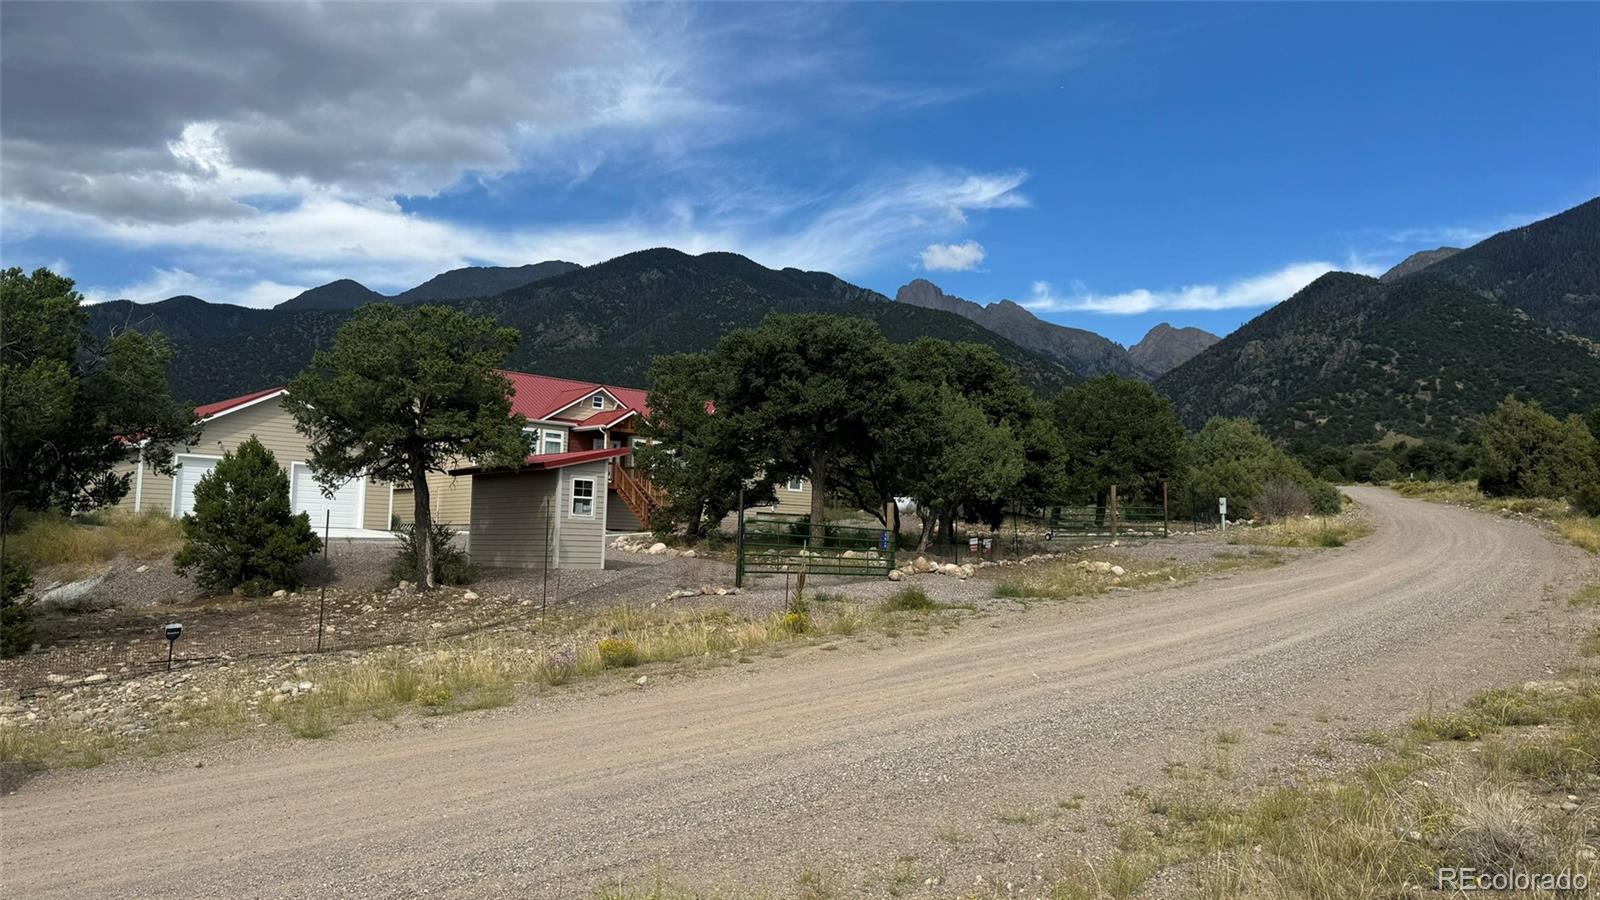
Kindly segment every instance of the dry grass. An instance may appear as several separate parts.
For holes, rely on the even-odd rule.
[[[1570,599],[1570,605],[1574,607],[1590,607],[1600,605],[1600,584],[1594,584],[1583,588]]]
[[[1320,517],[1307,518],[1297,517],[1261,526],[1237,529],[1228,537],[1229,544],[1291,548],[1316,547],[1341,547],[1372,532],[1372,527],[1364,522],[1345,517],[1324,518]]]
[[[267,696],[254,712],[240,700],[222,699],[187,706],[158,721],[150,734],[136,741],[77,726],[0,727],[0,763],[31,769],[96,766],[129,751],[150,755],[236,736],[257,720],[273,723],[294,737],[314,739],[333,736],[340,726],[365,719],[390,720],[404,714],[445,715],[508,705],[523,691],[544,689],[616,670],[651,664],[722,665],[790,644],[874,630],[892,635],[899,618],[877,605],[867,606],[838,596],[823,610],[805,615],[805,628],[796,627],[792,611],[754,619],[738,617],[722,608],[687,611],[663,611],[623,606],[564,624],[560,637],[570,648],[553,652],[531,649],[514,633],[444,643],[431,649],[395,650],[315,673],[315,690],[278,702]],[[920,619],[944,614],[945,610],[917,610]]]
[[[1282,562],[1282,556],[1264,549],[1244,553],[1220,556],[1201,564],[1176,565],[1139,568],[1130,562],[1123,576],[1098,573],[1075,562],[1060,560],[1030,566],[998,583],[994,595],[998,598],[1068,600],[1103,594],[1115,588],[1137,588],[1158,584],[1185,583],[1208,574],[1276,565]]]
[[[1413,482],[1394,482],[1387,486],[1406,496],[1466,506],[1503,515],[1522,515],[1546,520],[1568,541],[1592,553],[1600,553],[1600,519],[1583,515],[1565,501],[1547,498],[1489,497],[1482,494],[1473,483]]]
[[[7,551],[14,554],[37,572],[48,569],[58,577],[86,576],[122,556],[144,561],[160,559],[171,555],[182,544],[181,530],[177,520],[157,514],[135,514],[112,511],[81,521],[74,521],[58,515],[31,516],[7,541]]]
[[[1121,834],[1149,834],[1149,840],[1130,843],[1119,838],[1117,852],[1103,865],[1070,865],[1051,896],[1062,898],[1126,897],[1128,888],[1167,866],[1184,865],[1183,879],[1202,897],[1332,900],[1336,898],[1406,896],[1414,885],[1430,886],[1437,867],[1470,865],[1485,873],[1570,871],[1597,878],[1588,813],[1560,807],[1569,790],[1592,790],[1600,774],[1600,679],[1586,678],[1560,684],[1489,692],[1454,711],[1420,716],[1408,739],[1386,742],[1387,758],[1348,777],[1278,788],[1239,803],[1235,784],[1186,782],[1176,797],[1150,799],[1145,808],[1166,821],[1152,830],[1123,825]],[[1481,741],[1481,753],[1459,753],[1447,741]]]

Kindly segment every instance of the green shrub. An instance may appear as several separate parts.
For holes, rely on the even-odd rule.
[[[31,621],[31,610],[27,603],[26,595],[32,583],[32,576],[27,566],[13,556],[5,559],[0,571],[0,658],[10,658],[27,652],[34,640],[34,631]]]
[[[308,515],[291,513],[288,478],[270,451],[253,436],[228,453],[195,486],[194,511],[182,519],[184,544],[174,557],[174,566],[179,575],[193,571],[196,582],[206,588],[225,590],[245,586],[253,592],[266,592],[274,587],[291,588],[300,585],[300,564],[321,548],[321,541],[310,527]]]
[[[597,647],[604,668],[626,668],[636,666],[641,662],[637,645],[631,640],[615,638],[606,638],[598,642]]]
[[[465,585],[474,580],[476,574],[468,555],[454,543],[454,531],[447,525],[433,523],[429,530],[433,552],[435,583],[442,585]],[[389,584],[397,584],[401,581],[415,581],[418,577],[418,551],[420,547],[414,523],[406,523],[396,529],[399,547],[390,569]]]
[[[889,596],[884,602],[883,606],[886,611],[926,611],[937,609],[939,604],[931,599],[922,588],[915,586],[907,586]]]
[[[1370,478],[1373,483],[1383,483],[1397,481],[1402,477],[1398,465],[1391,459],[1386,458],[1379,461],[1372,469]]]

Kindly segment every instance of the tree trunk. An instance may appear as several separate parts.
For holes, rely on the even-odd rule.
[[[898,502],[891,496],[889,503],[890,505],[890,515],[892,516],[891,537],[892,542],[891,547],[892,550],[898,550],[900,533],[902,524],[900,511]]]
[[[918,502],[918,512],[921,523],[921,532],[917,549],[920,554],[927,551],[937,519],[937,513],[930,505]]]
[[[956,507],[952,505],[941,513],[940,520],[940,529],[944,543],[953,546],[956,540],[955,535],[954,523],[956,512]]]
[[[827,458],[825,452],[817,451],[812,454],[812,491],[810,515],[811,522],[810,529],[812,545],[814,549],[822,547],[825,539],[824,505],[825,483],[827,467]]]
[[[413,540],[417,550],[417,583],[420,589],[431,590],[435,587],[434,565],[432,539],[431,503],[426,470],[420,461],[412,461],[412,472],[414,508]]]

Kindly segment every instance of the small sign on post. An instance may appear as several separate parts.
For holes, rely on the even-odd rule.
[[[1225,533],[1227,518],[1227,497],[1218,497],[1218,503],[1219,513],[1221,520],[1221,528]]]
[[[174,646],[176,641],[181,635],[183,631],[183,625],[180,623],[169,623],[163,627],[163,635],[168,643],[169,650],[166,668],[170,673],[172,667]]]

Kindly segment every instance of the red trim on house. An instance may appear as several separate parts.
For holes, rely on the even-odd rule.
[[[632,452],[630,447],[575,451],[556,454],[529,455],[517,471],[534,471],[555,469],[588,462],[618,458]],[[476,465],[472,465],[450,470],[449,474],[455,476],[503,471]]]
[[[265,398],[277,393],[284,393],[286,388],[280,386],[254,392],[236,397],[195,407],[196,418],[200,420],[208,419]]]

